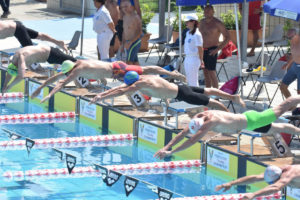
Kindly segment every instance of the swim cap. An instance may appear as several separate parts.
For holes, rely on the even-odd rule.
[[[75,64],[75,63],[69,60],[67,60],[63,62],[61,66],[61,70],[63,73],[67,73],[71,70],[72,70]]]
[[[194,134],[197,133],[197,132],[202,126],[204,122],[202,118],[195,118],[191,120],[189,124],[189,127],[190,133]]]
[[[139,80],[139,76],[137,72],[134,71],[130,71],[126,73],[124,77],[124,81],[126,85],[130,85],[134,83]]]
[[[268,184],[272,184],[276,182],[280,177],[282,173],[282,172],[281,168],[271,165],[273,166],[268,166],[265,171],[264,175],[264,179]]]
[[[11,75],[12,76],[17,76],[18,74],[18,68],[12,63],[10,63],[7,68],[7,73]]]

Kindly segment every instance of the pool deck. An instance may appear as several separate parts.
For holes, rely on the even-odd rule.
[[[47,10],[46,3],[42,3],[37,1],[31,0],[26,1],[24,0],[14,0],[11,4],[11,14],[9,19],[24,21],[25,24],[30,22],[32,24],[34,20],[51,20],[59,18],[77,18],[81,16],[68,13],[58,12],[54,12]],[[94,59],[97,59],[96,48],[96,38],[84,38],[83,56]],[[137,111],[132,109],[123,112],[132,114],[146,119],[153,120],[158,124],[162,124],[162,116],[160,113],[156,114],[142,111]],[[3,50],[20,47],[15,38],[8,38],[0,41],[0,50]],[[151,54],[147,63],[145,61],[148,53],[139,54],[140,64],[142,65],[156,65],[158,58],[157,54],[155,52]],[[255,149],[255,154],[263,154],[266,156],[270,155],[270,150],[263,147],[264,143],[260,138],[255,141],[256,148]],[[294,162],[299,163],[297,159],[290,158],[274,159],[269,158],[264,161],[266,164],[271,162],[279,165]],[[225,144],[236,142],[236,135],[232,135],[235,137],[227,136],[221,136],[215,138],[211,141],[221,145],[223,140]],[[263,105],[262,101],[258,101],[255,106],[251,100],[244,98],[248,109],[263,110]],[[232,64],[226,64],[226,69],[229,76],[230,77],[237,75],[238,70],[236,65]],[[131,107],[129,102],[125,96],[117,98],[114,103],[118,106],[122,105],[127,107]],[[89,96],[90,92],[85,89],[75,89],[71,89],[73,94],[78,95]],[[180,127],[181,128],[187,124],[190,118],[185,114],[180,116],[179,115]],[[252,86],[252,84],[249,79],[244,87],[244,96],[249,93]],[[283,101],[279,91],[274,100],[272,106],[277,105]],[[295,82],[289,87],[292,95],[296,95],[296,84]],[[225,148],[236,153],[236,145],[228,145],[223,148]],[[220,79],[221,81],[219,85],[221,86],[226,80],[225,74],[221,72]],[[242,138],[242,144],[246,149],[250,139]],[[257,57],[252,57],[247,59],[249,63],[254,63]],[[75,56],[79,55],[80,47],[79,47],[73,52]],[[268,88],[271,94],[275,91],[276,87],[274,86]],[[244,111],[244,109],[235,104],[238,112]],[[299,143],[298,141],[293,145],[295,150],[299,147],[297,143]],[[256,56],[257,56],[261,48],[256,48]],[[174,124],[175,118],[171,117],[170,121]],[[34,74],[29,74],[27,75],[34,78]],[[261,98],[264,98],[265,93],[263,93]],[[152,34],[152,38],[158,36]],[[64,41],[68,43],[69,39]],[[264,148],[261,152],[260,148]],[[82,27],[78,27],[79,30]]]

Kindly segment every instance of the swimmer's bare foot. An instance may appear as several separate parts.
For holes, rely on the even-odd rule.
[[[246,106],[246,105],[242,98],[238,95],[234,95],[233,103],[234,102],[240,104],[241,106],[245,108]]]
[[[178,79],[183,82],[186,82],[186,77],[182,74],[176,70],[172,71],[176,74],[175,75],[177,78]]]

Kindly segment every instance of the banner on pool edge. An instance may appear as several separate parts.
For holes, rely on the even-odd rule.
[[[128,176],[127,175],[124,181],[124,185],[126,196],[128,197],[130,193],[134,190],[139,182],[140,181],[136,179]]]
[[[162,188],[158,187],[158,194],[159,200],[170,200],[172,197],[173,193],[169,191]]]
[[[109,187],[116,183],[122,175],[121,173],[111,170],[109,170],[109,174],[108,174],[106,183]]]
[[[28,138],[26,138],[26,143],[25,143],[28,155],[29,156],[31,150],[35,143],[36,142]]]
[[[76,164],[76,157],[72,155],[66,153],[66,162],[69,174],[71,174],[72,171]]]
[[[107,181],[108,169],[102,166],[95,164],[94,165],[95,168],[97,171],[98,169],[101,175],[101,177],[104,183],[106,184]]]

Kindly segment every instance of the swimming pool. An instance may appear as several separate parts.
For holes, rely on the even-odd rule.
[[[13,200],[24,199],[85,199],[89,200],[96,199],[157,199],[158,197],[146,184],[140,181],[134,191],[127,198],[125,194],[124,183],[125,176],[123,175],[113,186],[109,187],[104,184],[100,177],[89,175],[85,177],[81,175],[75,176],[70,176],[66,175],[62,177],[42,177],[6,179],[1,176],[0,181],[0,199],[9,199]],[[112,165],[142,163],[159,162],[153,156],[156,150],[149,147],[140,142],[135,141],[119,146],[114,146],[98,147],[94,146],[63,148],[57,148],[66,153],[68,153],[77,157],[77,163],[75,168],[91,166],[92,164],[107,165]],[[188,196],[197,196],[217,194],[213,191],[216,185],[229,181],[218,174],[211,172],[206,172],[205,166],[185,171],[190,173],[183,173],[180,170],[173,174],[129,175],[131,176],[174,192],[173,197]],[[0,151],[0,174],[10,171],[23,171],[24,173],[29,170],[66,168],[66,163],[58,158],[55,152],[51,148],[45,149],[37,149],[33,148],[28,156],[26,149],[18,150],[6,150],[2,148]],[[60,124],[13,124],[1,125],[0,134],[0,140],[5,141],[9,140],[4,133],[3,128],[14,131],[25,137],[33,139],[90,136],[102,134],[98,130],[77,120],[76,123]],[[2,115],[21,113],[37,113],[46,112],[43,108],[36,104],[32,103],[28,103],[25,98],[25,102],[4,105],[0,105],[0,111]],[[237,189],[233,188],[227,193],[237,193]]]

